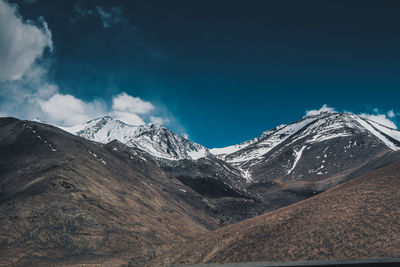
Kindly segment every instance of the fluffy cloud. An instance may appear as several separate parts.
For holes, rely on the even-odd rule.
[[[46,22],[40,17],[38,23],[36,23],[29,21],[24,22],[18,12],[16,5],[11,5],[3,0],[0,0],[0,64],[1,68],[0,75],[0,82],[11,81],[20,79],[29,72],[35,61],[37,59],[43,54],[44,49],[48,48],[52,49],[52,40],[51,33],[47,26]]]
[[[30,118],[31,114],[37,114],[41,112],[38,100],[48,98],[55,94],[58,90],[57,86],[49,82],[47,78],[47,68],[43,61],[40,65],[37,60],[41,58],[46,48],[52,49],[52,44],[51,33],[44,19],[40,18],[37,23],[30,21],[24,21],[18,12],[16,5],[12,5],[2,0],[0,0],[0,101],[0,110],[3,115],[15,116],[23,118]]]
[[[63,94],[58,86],[48,78],[51,65],[44,55],[47,48],[51,50],[53,45],[50,31],[44,19],[40,18],[38,22],[24,21],[18,11],[16,5],[0,0],[0,117],[9,116],[31,120],[38,118],[42,121],[60,126],[73,126],[104,115],[109,115],[128,124],[159,123],[169,123],[178,133],[186,131],[168,111],[168,110],[160,104],[156,106],[152,103],[124,92],[114,96],[111,100],[112,105],[107,105],[107,101],[99,99],[87,101],[70,94]],[[128,22],[122,19],[122,13],[117,9],[106,10],[97,8],[96,12],[103,20],[104,28],[117,23],[123,24]],[[82,17],[93,15],[94,10],[87,10],[78,6],[77,11]]]
[[[63,94],[57,93],[47,100],[45,101],[39,101],[39,104],[42,110],[45,114],[47,118],[51,121],[61,125],[75,125],[89,120],[95,117],[99,116],[104,115],[105,110],[105,106],[102,102],[98,101],[89,102],[85,102],[71,95],[67,94]]]
[[[143,114],[148,113],[153,110],[154,110],[154,107],[150,102],[144,101],[138,97],[133,97],[124,92],[114,97],[112,101],[112,109],[116,111],[124,112],[128,112],[138,114]]]
[[[97,117],[108,115],[125,123],[135,125],[145,124],[147,122],[162,124],[168,123],[171,120],[158,116],[153,115],[159,113],[151,102],[145,101],[138,97],[134,97],[124,92],[112,98],[112,105],[109,109],[104,101],[99,100],[86,102],[69,94],[62,94],[58,92],[45,100],[38,100],[41,113],[41,119],[62,126],[71,126],[83,123]]]
[[[162,123],[168,121],[163,118],[151,115],[147,116],[152,112],[156,110],[153,104],[138,97],[131,96],[124,92],[118,95],[113,97],[112,101],[112,105],[110,115],[117,119],[122,121],[128,124],[136,125],[145,123],[143,118],[140,116],[147,117],[149,122],[156,123]]]
[[[51,33],[44,19],[40,19],[40,23],[24,22],[18,11],[16,6],[0,0],[0,48],[0,92],[0,116],[11,116],[31,120],[37,117],[43,121],[61,126],[71,126],[83,123],[91,119],[105,115],[109,115],[128,124],[142,124],[148,122],[156,122],[161,123],[170,122],[163,115],[171,116],[167,111],[155,106],[150,101],[145,101],[138,97],[131,96],[124,92],[112,97],[112,106],[107,106],[103,100],[86,101],[72,95],[61,93],[59,87],[48,79],[48,71],[50,66],[43,57],[44,52],[47,47],[52,48]],[[77,6],[81,16],[91,15],[93,11],[85,10]],[[118,21],[115,17],[120,11],[113,10],[114,15],[108,18]],[[98,8],[98,12],[103,12],[101,16],[108,17],[104,10]]]
[[[317,110],[307,110],[305,116],[312,116],[317,115],[323,112],[336,112],[335,108],[329,107],[325,104],[319,109]]]

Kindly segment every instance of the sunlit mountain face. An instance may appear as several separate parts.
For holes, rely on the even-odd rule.
[[[188,264],[219,263],[259,265],[284,263],[293,266],[312,264],[395,264],[400,262],[399,205],[400,149],[399,112],[400,4],[394,1],[316,1],[219,1],[29,0],[0,0],[0,266],[164,266]]]

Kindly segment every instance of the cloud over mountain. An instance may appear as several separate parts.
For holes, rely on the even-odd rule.
[[[51,65],[44,54],[46,49],[53,50],[52,34],[44,18],[40,17],[36,22],[24,20],[18,11],[18,6],[0,0],[0,44],[2,48],[0,52],[0,66],[7,66],[0,71],[0,116],[13,116],[25,119],[32,119],[37,117],[46,122],[64,126],[69,126],[85,122],[93,118],[108,114],[128,124],[141,124],[149,122],[167,122],[172,121],[164,116],[171,116],[164,107],[160,108],[149,102],[122,92],[112,97],[111,105],[107,105],[107,101],[100,99],[85,100],[73,95],[62,93],[58,85],[49,79],[49,72]],[[116,11],[110,16],[102,9],[98,9],[108,24],[119,21],[116,15],[121,13]],[[91,15],[93,11],[81,9],[81,16]]]

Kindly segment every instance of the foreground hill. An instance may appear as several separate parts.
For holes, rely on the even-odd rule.
[[[398,257],[400,253],[400,229],[398,223],[400,219],[400,160],[396,162],[368,173],[351,181],[336,187],[321,194],[290,206],[219,229],[206,235],[201,236],[170,251],[153,261],[149,266],[163,266],[165,262],[178,263],[218,263],[262,261],[288,261],[318,259],[344,259],[386,257]]]
[[[105,145],[74,136],[57,128],[43,124],[9,118],[0,118],[0,265],[53,265],[79,263],[139,263],[150,259],[168,248],[172,244],[186,240],[200,233],[204,233],[218,226],[218,222],[209,211],[199,195],[175,179],[170,177],[143,153],[114,142]]]

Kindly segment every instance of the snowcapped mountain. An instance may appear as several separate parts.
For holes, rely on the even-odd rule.
[[[266,155],[275,148],[283,144],[286,146],[291,146],[299,140],[304,140],[304,145],[298,149],[293,153],[300,157],[303,150],[308,146],[332,139],[355,136],[357,134],[363,133],[375,139],[392,150],[400,150],[400,131],[387,127],[376,122],[353,114],[346,113],[323,112],[313,116],[308,116],[297,122],[287,125],[282,125],[268,131],[263,132],[261,136],[252,140],[236,145],[223,148],[218,148],[210,149],[210,152],[214,154],[219,158],[238,166],[245,166],[249,167],[249,163],[255,164],[264,160]]]
[[[222,148],[209,149],[184,138],[159,125],[150,124],[132,126],[107,116],[90,121],[82,125],[62,129],[87,139],[109,144],[117,151],[122,151],[126,144],[133,154],[138,153],[145,158],[151,159],[167,173],[199,194],[224,223],[231,223],[291,204],[317,194],[369,171],[389,163],[400,156],[400,136],[400,131],[385,126],[363,117],[348,113],[322,112],[304,118],[291,124],[279,126],[264,132],[258,137],[240,144]]]
[[[348,143],[339,148],[337,144],[330,146],[338,150],[335,156],[345,158],[349,155],[354,158],[364,156],[363,153],[371,154],[371,151],[379,147],[382,150],[388,149],[393,151],[400,150],[400,131],[390,128],[368,119],[349,113],[322,112],[315,115],[305,117],[297,122],[286,125],[281,125],[275,128],[264,132],[258,137],[240,144],[222,148],[208,149],[201,145],[190,141],[172,132],[166,128],[156,124],[134,125],[129,125],[107,116],[92,120],[84,124],[63,129],[72,133],[90,140],[106,143],[117,140],[131,147],[138,148],[157,158],[171,160],[189,159],[194,160],[204,157],[215,157],[229,163],[241,172],[246,180],[250,182],[258,164],[263,166],[268,162],[274,161],[284,150],[288,158],[276,165],[283,169],[286,175],[296,175],[297,171],[302,165],[305,156],[311,151],[325,143],[339,143],[346,139]],[[362,147],[362,143],[374,143],[371,148]],[[320,153],[319,157],[324,157],[329,148]],[[317,168],[316,174],[327,172]],[[358,149],[360,155],[349,152]],[[331,163],[337,160],[331,159]]]
[[[207,148],[188,140],[181,136],[174,133],[168,129],[157,124],[129,125],[108,116],[104,116],[90,121],[82,125],[78,125],[73,127],[64,127],[63,129],[69,132],[87,139],[103,143],[108,143],[114,140],[120,141],[130,147],[138,148],[147,152],[151,155],[157,158],[161,158],[170,160],[187,159],[197,159],[202,157],[206,157],[210,154]]]
[[[312,116],[308,116],[292,124],[280,126],[265,132],[259,137],[235,146],[209,150],[217,157],[246,173],[248,183],[241,185],[248,191],[255,194],[262,199],[261,203],[266,203],[267,207],[264,211],[289,205],[314,195],[375,169],[390,163],[399,156],[400,144],[400,131],[385,126],[363,117],[348,113],[323,112]]]

